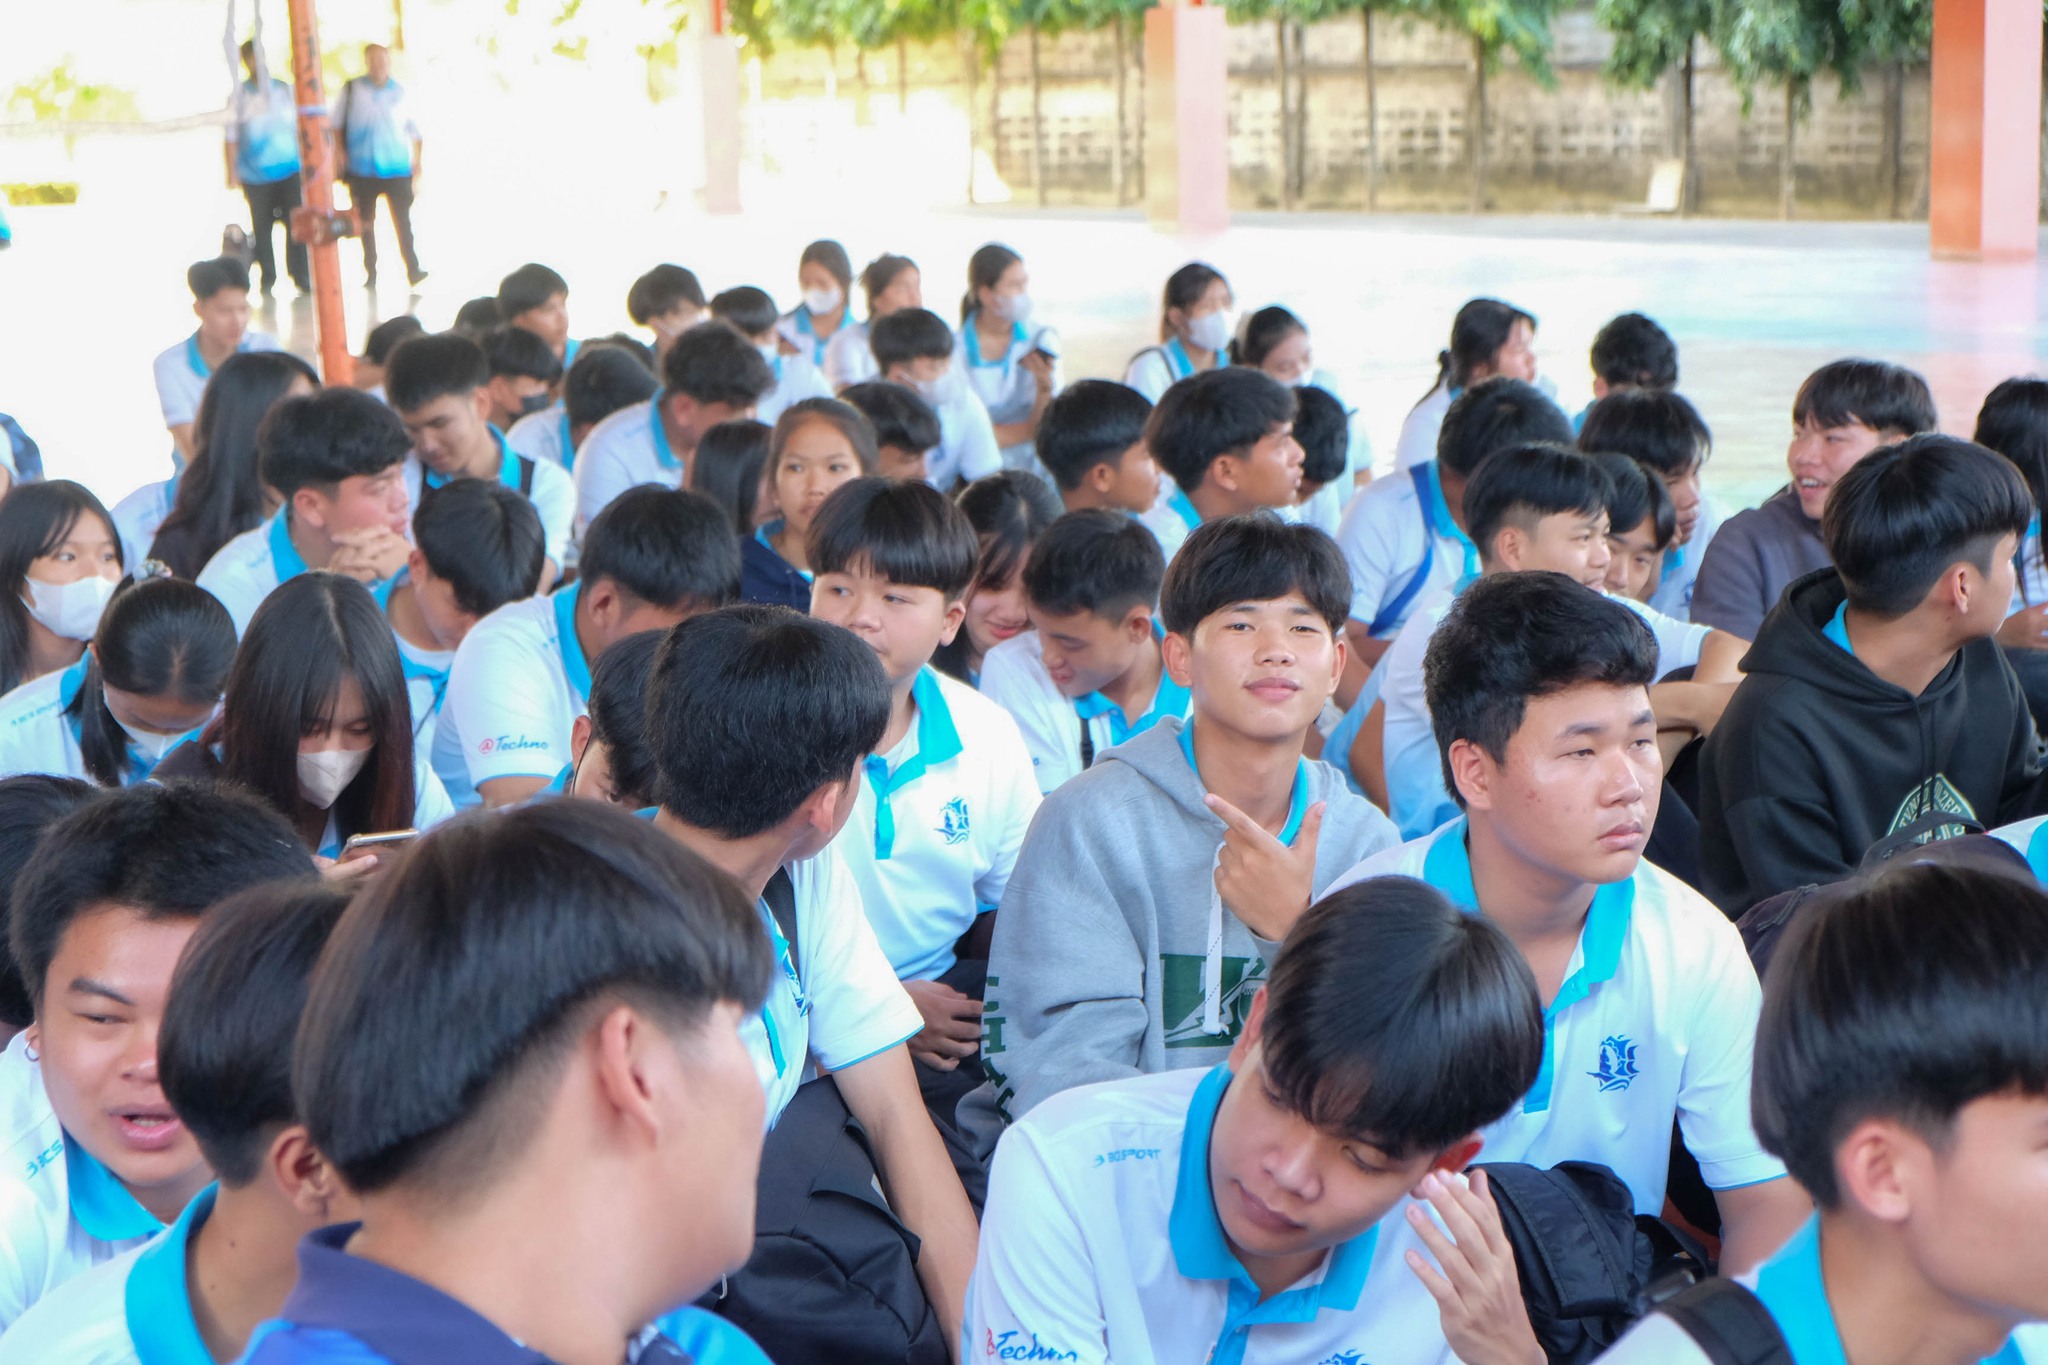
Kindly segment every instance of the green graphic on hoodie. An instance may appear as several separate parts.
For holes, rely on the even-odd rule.
[[[1264,981],[1265,963],[1260,957],[1222,956],[1220,1012],[1224,1033],[1212,1035],[1201,1029],[1204,1015],[1203,956],[1183,954],[1161,954],[1161,1014],[1165,1049],[1229,1046],[1239,1035],[1257,991]]]
[[[1937,775],[1930,780],[1916,785],[1901,803],[1887,833],[1893,835],[1927,814],[1952,815],[1977,823],[1977,816],[1972,805],[1950,782],[1945,775]],[[1919,842],[1923,843],[1962,836],[1970,831],[1964,826],[1944,824],[1922,836]]]

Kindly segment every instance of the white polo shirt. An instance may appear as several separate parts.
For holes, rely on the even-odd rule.
[[[444,730],[452,723],[472,785],[503,777],[553,778],[571,762],[571,732],[575,719],[587,713],[591,673],[573,626],[579,583],[548,594],[505,605],[473,627],[455,652],[438,726]]]
[[[1142,394],[1155,405],[1172,384],[1197,372],[1179,337],[1175,335],[1162,344],[1149,346],[1133,355],[1121,382]],[[1221,358],[1209,367],[1217,369]]]
[[[570,425],[564,404],[558,401],[547,408],[520,418],[505,432],[505,439],[514,452],[527,458],[556,465],[567,471],[573,469],[576,451],[570,436]]]
[[[200,354],[197,331],[160,353],[153,362],[153,373],[166,428],[194,422],[211,370]],[[246,329],[237,348],[238,352],[275,351],[285,349],[274,335]]]
[[[1008,711],[1021,733],[1040,793],[1049,793],[1084,769],[1084,733],[1091,760],[1149,728],[1166,716],[1187,718],[1190,694],[1163,670],[1147,709],[1135,722],[1099,691],[1080,698],[1069,698],[1059,689],[1044,665],[1038,633],[1029,631],[1000,643],[985,656],[979,692]],[[1155,639],[1161,632],[1155,617]]]
[[[781,316],[777,324],[777,334],[799,348],[802,354],[818,367],[823,367],[827,348],[831,340],[855,325],[851,312],[850,304],[842,299],[840,324],[829,337],[821,337],[817,334],[810,310],[802,304]]]
[[[238,636],[245,636],[251,619],[266,597],[283,582],[310,570],[290,539],[288,503],[265,521],[227,541],[206,564],[195,581],[214,595],[229,612]],[[366,585],[380,608],[387,604],[395,577]]]
[[[1435,459],[1440,428],[1450,405],[1460,391],[1441,379],[1432,390],[1414,406],[1404,420],[1397,439],[1395,467],[1398,472]]]
[[[46,1097],[38,1064],[29,1059],[25,1034],[16,1036],[0,1054],[0,1332],[12,1325],[33,1304],[65,1282],[147,1240],[163,1226],[117,1180],[110,1171],[64,1133]]]
[[[1151,531],[1159,543],[1164,557],[1169,564],[1189,535],[1202,524],[1200,515],[1186,492],[1171,477],[1162,477],[1160,496],[1149,509],[1136,518]]]
[[[995,1154],[963,1327],[962,1360],[1068,1361],[1083,1365],[1437,1365],[1450,1359],[1435,1304],[1402,1260],[1393,1229],[1404,1225],[1406,1199],[1376,1225],[1334,1249],[1296,1285],[1264,1299],[1229,1246],[1216,1212],[1208,1158],[1213,1121],[1231,1077],[1225,1064],[1210,1069],[1185,1069],[1078,1087],[1044,1101],[1004,1133]]]
[[[1656,1214],[1664,1203],[1674,1116],[1710,1190],[1733,1189],[1783,1177],[1786,1168],[1760,1146],[1750,1120],[1751,1058],[1762,992],[1736,926],[1698,893],[1644,859],[1628,880],[1599,887],[1560,989],[1545,1013],[1545,1053],[1539,1078],[1519,1108],[1483,1131],[1482,1161],[1512,1161],[1547,1167],[1569,1159],[1606,1164],[1631,1188],[1637,1213]],[[1421,878],[1468,912],[1478,912],[1462,818],[1427,836],[1374,855],[1336,880],[1322,895],[1373,877],[1395,874]]]
[[[776,378],[776,385],[756,404],[755,419],[772,426],[786,409],[805,399],[834,396],[834,391],[821,370],[804,354],[792,355],[779,355],[769,364]]]
[[[927,481],[942,491],[950,491],[955,477],[968,483],[1003,469],[1003,460],[988,413],[965,379],[955,384],[942,402],[933,404],[941,429],[940,445],[927,457]]]
[[[1480,565],[1477,549],[1449,515],[1437,465],[1431,460],[1417,473],[1404,470],[1379,479],[1353,497],[1335,534],[1352,579],[1351,619],[1368,628],[1372,638],[1391,639],[1416,608],[1440,592],[1453,591],[1479,577]]]
[[[835,843],[857,885],[867,916],[898,978],[936,979],[955,964],[954,942],[971,927],[979,911],[999,904],[1039,797],[1029,757],[1014,721],[999,705],[927,666],[912,684],[915,718],[903,740],[887,753],[868,756],[853,815]]]
[[[567,564],[578,495],[570,474],[554,462],[522,455],[510,446],[507,436],[494,426],[490,430],[500,452],[496,478],[500,484],[526,497],[538,513],[544,533],[546,557],[559,568]],[[442,487],[449,481],[425,467],[416,453],[407,455],[402,467],[410,506],[417,514],[424,492]],[[531,481],[527,481],[522,458],[531,463]],[[522,491],[522,482],[530,482],[530,486]]]
[[[109,509],[123,552],[125,564],[130,573],[136,571],[147,555],[157,533],[173,506],[178,480],[176,475],[169,479],[144,484],[129,493]]]
[[[621,494],[641,484],[656,484],[671,488],[682,487],[685,471],[683,459],[671,447],[662,424],[654,417],[654,406],[662,397],[659,393],[652,399],[624,407],[590,429],[577,456],[573,472],[576,495],[575,534],[580,541],[591,520]]]
[[[1699,519],[1692,536],[1686,544],[1669,548],[1664,552],[1659,586],[1649,599],[1649,605],[1664,613],[1681,619],[1689,619],[1690,607],[1699,567],[1713,538],[1726,518],[1722,507],[1713,497],[1702,493]]]
[[[981,401],[993,425],[1027,421],[1036,400],[1037,380],[1020,362],[1037,350],[1052,356],[1052,390],[1056,395],[1060,388],[1059,338],[1053,328],[1022,323],[1012,324],[1005,348],[1001,353],[983,356],[973,314],[956,330],[953,366]],[[1005,467],[1039,471],[1034,442],[1028,440],[1000,449]]]
[[[23,774],[49,774],[95,781],[84,766],[81,747],[82,725],[78,717],[65,714],[83,685],[88,660],[83,656],[77,663],[59,672],[37,677],[0,697],[0,779]],[[132,785],[145,779],[156,765],[129,742],[125,744],[129,764],[122,785]]]
[[[408,692],[416,754],[424,754],[453,806],[458,810],[477,805],[480,800],[469,777],[456,726],[439,724],[444,713],[454,650],[426,650],[394,633]]]
[[[850,321],[843,324],[828,341],[823,353],[822,372],[836,393],[855,384],[877,380],[880,376],[879,367],[870,348],[870,321],[855,322]]]
[[[793,885],[797,946],[794,970],[789,946],[764,900],[757,905],[769,932],[779,964],[762,1010],[745,1022],[740,1031],[767,1094],[767,1123],[771,1128],[802,1082],[815,1074],[812,1063],[828,1072],[845,1069],[904,1042],[923,1028],[922,1017],[889,964],[862,909],[859,890],[840,855],[842,838],[811,858],[786,865]]]

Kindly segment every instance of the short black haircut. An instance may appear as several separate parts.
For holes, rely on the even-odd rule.
[[[1340,479],[1349,465],[1350,414],[1336,398],[1325,390],[1311,384],[1294,389],[1296,409],[1292,432],[1304,455],[1301,474],[1304,483],[1325,485]]]
[[[493,330],[482,339],[482,348],[487,361],[489,378],[527,378],[552,386],[563,377],[563,365],[551,347],[535,333],[523,328],[507,325]]]
[[[741,555],[729,517],[717,503],[700,493],[643,484],[619,496],[592,519],[584,538],[578,574],[584,584],[608,580],[637,600],[663,608],[705,610],[737,600],[741,578]]]
[[[1712,433],[1694,405],[1673,390],[1624,389],[1611,392],[1591,406],[1577,439],[1578,448],[1589,453],[1611,452],[1626,455],[1653,470],[1662,478],[1681,478],[1699,470],[1712,450]]]
[[[813,572],[819,575],[851,572],[863,561],[877,574],[899,585],[934,588],[950,602],[961,598],[975,578],[980,546],[974,527],[955,503],[922,481],[866,476],[846,483],[832,493],[819,508],[808,533],[806,550]]]
[[[1131,447],[1142,441],[1153,404],[1142,394],[1122,383],[1087,378],[1067,386],[1045,407],[1035,438],[1035,454],[1062,490],[1078,489],[1091,469],[1102,463],[1117,464]]]
[[[263,801],[233,786],[193,781],[165,781],[109,791],[51,825],[15,883],[9,932],[12,949],[33,1000],[40,1006],[49,967],[73,921],[100,907],[115,903],[151,921],[196,918],[229,895],[263,882],[314,875],[311,856],[291,825]]]
[[[591,344],[580,348],[564,379],[563,398],[565,410],[572,424],[591,426],[625,407],[651,399],[661,386],[649,367],[630,351],[611,344]]]
[[[412,521],[413,540],[434,576],[449,583],[458,607],[479,618],[513,601],[523,600],[536,592],[545,561],[545,535],[538,513],[529,499],[493,479],[456,479],[437,489],[425,489]]]
[[[1973,435],[1974,441],[2005,456],[2018,467],[2033,493],[2037,506],[2048,504],[2048,380],[2033,378],[2014,378],[2003,381],[1990,391],[1979,411]]]
[[[1349,616],[1351,589],[1348,568],[1334,541],[1315,526],[1284,522],[1269,513],[1259,512],[1216,519],[1191,532],[1169,565],[1162,584],[1161,621],[1165,631],[1191,638],[1201,622],[1213,613],[1241,603],[1275,600],[1298,591],[1335,633]]]
[[[234,257],[223,256],[194,263],[187,271],[188,286],[196,301],[204,302],[223,290],[235,290],[246,294],[250,288],[249,267]]]
[[[2024,537],[2035,510],[2032,496],[2017,468],[2005,457],[1972,442],[1940,434],[1924,434],[1875,451],[1845,472],[1829,493],[1822,520],[1822,539],[1847,591],[1850,606],[1885,619],[1896,619],[1920,604],[1943,573],[1959,561],[1969,562],[1988,575],[1995,546],[2007,534]]]
[[[412,412],[443,396],[466,397],[486,384],[492,375],[485,350],[477,341],[453,332],[417,336],[402,342],[394,349],[386,366],[384,385],[389,405],[401,414]],[[523,334],[538,341],[531,332]]]
[[[512,271],[501,280],[495,297],[501,320],[509,324],[524,313],[544,305],[556,294],[566,295],[569,291],[567,283],[561,275],[549,267],[536,263],[527,263]]]
[[[2048,1093],[2048,995],[2039,986],[2048,970],[2048,898],[2037,884],[1987,870],[1903,860],[1866,881],[1825,890],[1795,916],[1766,973],[1753,1065],[1753,1122],[1758,1138],[1823,1209],[1835,1209],[1843,1199],[1835,1164],[1836,1148],[1858,1124],[1871,1119],[1895,1119],[1943,1150],[1961,1109],[1982,1097],[2015,1092],[2035,1097]]]
[[[1636,612],[1561,574],[1543,570],[1484,576],[1459,595],[1428,643],[1423,665],[1425,695],[1442,761],[1445,788],[1463,809],[1465,802],[1452,773],[1448,751],[1460,738],[1474,743],[1498,764],[1505,763],[1509,743],[1522,724],[1529,701],[1584,684],[1647,688],[1658,673],[1658,649],[1650,628]]]
[[[714,321],[697,324],[682,334],[671,347],[662,364],[662,377],[667,390],[683,394],[702,404],[722,403],[735,407],[751,407],[777,386],[774,371],[752,342],[728,325]]]
[[[1609,480],[1608,509],[1610,535],[1626,534],[1648,521],[1656,550],[1667,549],[1676,533],[1676,508],[1661,479],[1632,458],[1615,452],[1602,452],[1587,456]]]
[[[1646,389],[1670,389],[1679,382],[1678,355],[1675,342],[1661,326],[1644,314],[1631,312],[1613,318],[1598,331],[1591,346],[1590,361],[1594,374],[1611,386],[1623,385]]]
[[[1539,442],[1569,445],[1572,441],[1571,423],[1557,404],[1532,385],[1507,377],[1494,377],[1465,389],[1447,408],[1438,436],[1435,455],[1442,468],[1457,477],[1470,478],[1488,456],[1505,448]]]
[[[1567,445],[1535,442],[1500,450],[1481,464],[1465,490],[1463,505],[1468,534],[1482,556],[1491,557],[1494,540],[1505,526],[1515,525],[1531,532],[1544,517],[1566,513],[1591,515],[1607,507],[1612,491],[1609,478],[1592,459]]]
[[[1279,426],[1290,426],[1296,414],[1296,394],[1261,371],[1241,366],[1225,366],[1181,379],[1165,391],[1151,413],[1143,435],[1155,459],[1183,490],[1191,493],[1201,485],[1212,464],[1221,456],[1244,453]]]
[[[636,325],[648,326],[653,318],[663,316],[685,303],[700,309],[706,306],[706,297],[696,275],[685,267],[663,263],[642,274],[629,289],[626,302],[628,315]]]
[[[412,448],[402,422],[393,408],[365,391],[330,386],[307,395],[287,397],[274,404],[255,432],[261,479],[289,500],[299,489],[311,487],[330,490],[349,477],[379,475],[399,464]]]
[[[484,335],[506,321],[500,310],[495,296],[480,296],[467,301],[458,308],[450,330],[476,338]]]
[[[261,1176],[264,1155],[276,1132],[298,1119],[290,1084],[292,1049],[314,965],[350,899],[348,893],[309,880],[260,885],[236,894],[210,910],[180,957],[164,1012],[158,1046],[158,1068],[165,1099],[192,1134],[209,1166],[227,1189],[245,1188]]]
[[[1426,883],[1403,875],[1367,878],[1324,897],[1301,916],[1276,954],[1268,981],[1259,1055],[1265,1082],[1285,1107],[1327,1134],[1367,1141],[1397,1160],[1441,1152],[1507,1114],[1537,1081],[1545,1050],[1542,1008],[1533,976],[1521,953],[1500,929],[1483,916],[1467,914]]]
[[[90,800],[99,789],[83,779],[43,774],[23,774],[0,780],[0,932],[12,920],[11,907],[16,884],[45,830]],[[19,1030],[35,1022],[32,997],[8,945],[0,941],[0,1022]]]
[[[922,358],[951,358],[954,346],[953,332],[937,314],[922,308],[908,308],[872,320],[869,325],[870,350],[884,375],[893,365],[909,363]]]
[[[1851,358],[1824,365],[1806,378],[1794,399],[1793,420],[1796,426],[1809,423],[1824,429],[1857,424],[1879,432],[1895,432],[1902,436],[1934,431],[1938,424],[1935,405],[1927,382],[1921,375],[1905,367],[1875,360]]]
[[[1084,509],[1062,515],[1034,542],[1024,568],[1024,589],[1033,607],[1061,616],[1087,611],[1112,620],[1122,618],[1135,604],[1156,608],[1166,567],[1159,541],[1142,522],[1112,509]]]
[[[940,444],[943,434],[937,414],[919,393],[907,385],[891,381],[875,380],[849,386],[839,395],[841,400],[862,412],[874,430],[877,448],[892,448],[917,453],[928,452]]]
[[[380,366],[388,362],[391,353],[402,341],[424,334],[425,327],[414,314],[402,314],[379,323],[370,329],[366,336],[363,355],[364,360]]]
[[[729,877],[649,824],[605,802],[557,799],[503,812],[471,812],[428,833],[366,889],[342,918],[314,975],[293,1055],[292,1083],[312,1139],[352,1190],[368,1195],[402,1184],[454,1201],[469,1197],[519,1154],[550,1100],[570,1050],[599,1009],[626,1003],[679,1033],[697,1027],[718,1002],[757,1009],[775,964],[756,908]]]
[[[662,806],[685,824],[731,839],[748,839],[784,823],[822,786],[846,782],[883,737],[891,707],[889,683],[876,653],[850,632],[781,607],[747,603],[689,619],[671,631],[657,656],[647,691],[648,739],[655,755]]]
[[[781,316],[773,299],[766,291],[753,286],[739,286],[722,291],[710,300],[709,313],[715,318],[726,323],[748,337],[758,337],[773,331]]]
[[[617,803],[635,809],[657,804],[657,768],[647,729],[648,682],[665,632],[645,630],[615,641],[604,649],[592,667],[588,711],[592,742],[604,744]]]

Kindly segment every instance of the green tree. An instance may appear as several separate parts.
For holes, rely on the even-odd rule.
[[[1409,0],[1402,8],[1425,20],[1467,38],[1471,44],[1473,75],[1467,122],[1468,158],[1471,171],[1471,210],[1476,213],[1484,210],[1486,196],[1487,76],[1497,70],[1511,51],[1521,65],[1548,88],[1556,82],[1548,61],[1551,42],[1551,21],[1558,8],[1558,0]]]
[[[1596,0],[1596,20],[1612,34],[1614,45],[1605,68],[1608,79],[1622,87],[1649,90],[1674,66],[1680,67],[1680,136],[1681,186],[1679,212],[1688,216],[1698,207],[1695,122],[1695,89],[1698,43],[1715,31],[1715,0]]]

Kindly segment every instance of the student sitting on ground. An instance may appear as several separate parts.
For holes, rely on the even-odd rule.
[[[2034,499],[2036,515],[2021,543],[2017,566],[2017,591],[2009,615],[1996,638],[2020,679],[2039,728],[2048,718],[2048,557],[2044,557],[2038,510],[2048,503],[2048,379],[2016,378],[2001,382],[1988,393],[1978,414],[1972,439],[2008,458],[2020,471]]]
[[[978,548],[973,575],[964,596],[965,616],[954,638],[934,652],[933,667],[978,689],[982,666],[990,650],[1029,629],[1028,605],[1022,582],[1022,569],[1037,539],[1061,513],[1061,505],[1044,478],[1024,470],[1006,469],[963,488],[955,501],[975,533]]]
[[[876,380],[851,385],[842,390],[839,398],[865,415],[875,432],[877,448],[877,473],[889,478],[926,481],[943,435],[938,416],[914,388],[900,383]]]
[[[1299,390],[1314,387],[1335,401],[1337,410],[1345,414],[1344,473],[1321,480],[1329,487],[1327,517],[1333,527],[1356,489],[1372,481],[1372,452],[1362,427],[1352,425],[1353,414],[1339,390],[1334,374],[1316,365],[1308,325],[1290,309],[1275,305],[1251,313],[1239,327],[1227,351],[1232,363],[1259,368],[1281,384]]]
[[[1674,1118],[1720,1209],[1724,1267],[1736,1272],[1757,1264],[1807,1215],[1809,1201],[1758,1143],[1749,1123],[1750,1055],[1760,991],[1740,936],[1699,894],[1641,857],[1661,795],[1662,765],[1648,688],[1658,666],[1655,638],[1640,616],[1557,573],[1527,572],[1488,576],[1461,595],[1431,641],[1426,666],[1427,696],[1445,781],[1465,817],[1359,865],[1331,889],[1381,875],[1420,876],[1466,911],[1482,913],[1507,933],[1531,966],[1546,1011],[1543,1070],[1519,1107],[1484,1132],[1489,1159],[1547,1166],[1571,1159],[1606,1165],[1630,1187],[1638,1213],[1656,1214],[1664,1204]]]
[[[1227,1059],[1205,1072],[1189,1069],[1080,1087],[1041,1104],[1004,1136],[996,1155],[961,1355],[1130,1365],[1224,1359],[1438,1361],[1449,1351],[1465,1362],[1543,1360],[1519,1293],[1516,1267],[1484,1176],[1461,1173],[1483,1146],[1481,1137],[1535,1082],[1544,1054],[1542,1017],[1530,971],[1503,933],[1415,881],[1389,878],[1334,894],[1307,910],[1287,937]],[[1406,1265],[1385,1246],[1412,1240],[1421,1227],[1433,1258]],[[1443,1304],[1436,1313],[1419,1288],[1425,1281]],[[1450,1238],[1429,1220],[1432,1208],[1457,1234]]]
[[[486,387],[490,399],[487,420],[501,431],[508,431],[520,419],[549,408],[564,373],[563,365],[546,343],[526,328],[507,325],[487,334],[479,343],[488,363],[489,382]]]
[[[1669,392],[1679,383],[1678,353],[1674,341],[1660,325],[1642,313],[1630,312],[1611,319],[1596,333],[1590,351],[1593,401],[1572,420],[1575,432],[1580,431],[1594,406],[1609,395],[1624,392]]]
[[[1292,508],[1299,494],[1303,453],[1291,432],[1296,410],[1294,393],[1261,372],[1235,365],[1180,381],[1162,395],[1147,422],[1144,440],[1161,468],[1173,478],[1173,486],[1142,519],[1158,537],[1169,563],[1191,531],[1212,520],[1248,512]]]
[[[809,398],[788,409],[777,422],[768,444],[766,477],[759,485],[772,496],[779,515],[759,526],[741,527],[742,599],[809,610],[814,571],[805,545],[821,505],[839,488],[878,469],[873,429],[857,409],[834,398]]]
[[[1303,452],[1301,479],[1294,506],[1282,510],[1282,515],[1316,527],[1334,537],[1339,527],[1345,499],[1340,496],[1351,486],[1346,460],[1350,437],[1350,414],[1335,397],[1316,385],[1295,386],[1296,413],[1291,432]]]
[[[200,324],[193,334],[163,351],[152,364],[163,420],[174,442],[174,461],[181,466],[193,457],[192,430],[205,387],[214,370],[233,354],[249,351],[273,351],[283,349],[278,339],[267,333],[250,330],[249,280],[247,267],[234,258],[223,257],[192,264],[186,278],[194,300],[192,309]]]
[[[1787,457],[1792,482],[1757,507],[1735,514],[1724,523],[1701,559],[1691,610],[1694,619],[1752,640],[1788,584],[1831,563],[1820,525],[1831,490],[1855,464],[1876,449],[1937,428],[1936,410],[1925,380],[1915,372],[1884,362],[1852,359],[1834,362],[1813,372],[1801,386],[1792,408],[1793,434]]]
[[[506,433],[506,442],[516,453],[528,459],[553,463],[573,473],[579,451],[586,436],[600,423],[622,409],[650,400],[660,389],[659,382],[633,351],[603,338],[579,350],[577,362],[563,375],[562,402],[518,420]]]
[[[1537,358],[1533,347],[1537,325],[1534,316],[1512,305],[1489,298],[1476,298],[1463,305],[1455,315],[1448,349],[1438,353],[1439,372],[1434,386],[1405,418],[1397,441],[1395,467],[1402,472],[1439,454],[1438,431],[1451,404],[1466,390],[1493,377],[1506,377],[1534,385],[1537,377]]]
[[[771,424],[797,403],[812,399],[833,397],[833,390],[819,369],[803,353],[785,354],[780,344],[778,326],[780,316],[772,298],[764,291],[747,285],[722,291],[710,301],[709,316],[735,329],[759,350],[775,377],[775,385],[755,406],[756,419]]]
[[[351,378],[352,386],[370,393],[381,400],[384,396],[383,371],[391,352],[403,341],[424,333],[425,327],[418,317],[409,312],[383,320],[367,332],[363,351],[356,359]],[[468,335],[459,318],[452,329]],[[492,315],[495,319],[495,300],[487,300],[491,305]]]
[[[2025,482],[2008,460],[1982,447],[1951,437],[1927,434],[1881,450],[1844,472],[1829,499],[1822,535],[1834,565],[1794,581],[1745,660],[1748,675],[1702,754],[1702,859],[1709,894],[1731,917],[1779,891],[1838,880],[1854,870],[1873,846],[1894,836],[1922,840],[2048,811],[2037,734],[2017,679],[1993,640],[2013,600],[2016,549],[2035,512]]]
[[[1161,474],[1143,435],[1153,405],[1134,389],[1107,381],[1086,379],[1073,383],[1048,405],[1040,423],[1036,445],[1037,457],[1051,475],[1067,511],[1106,507],[1136,516],[1151,511],[1157,501]]]
[[[21,486],[0,501],[0,690],[10,692],[29,681],[68,670],[81,660],[124,571],[124,557],[115,527],[106,509],[88,489],[66,479]]]
[[[528,262],[501,279],[496,295],[497,313],[503,324],[524,329],[538,336],[564,367],[574,363],[579,347],[569,337],[570,326],[566,305],[568,286],[563,277],[549,267]]]
[[[639,276],[629,289],[626,301],[628,315],[634,324],[653,331],[656,362],[664,358],[676,339],[702,319],[708,302],[696,274],[685,267],[664,263]]]
[[[850,317],[834,332],[824,349],[821,367],[828,381],[843,398],[847,389],[879,378],[879,371],[869,344],[869,329],[874,321],[895,311],[923,307],[920,270],[908,257],[884,253],[864,267],[859,279],[867,304],[867,321],[853,321]]]
[[[739,1033],[775,967],[753,911],[728,879],[630,816],[590,802],[553,801],[493,818],[472,817],[422,841],[345,913],[315,971],[293,1055],[292,1088],[313,1143],[359,1200],[361,1220],[312,1232],[299,1246],[296,1282],[277,1317],[255,1330],[246,1359],[252,1365],[385,1360],[760,1361],[739,1329],[691,1311],[677,1316],[705,1333],[685,1356],[647,1326],[713,1286],[752,1252],[754,1182],[763,1132],[761,1092]]]
[[[1608,596],[1648,604],[1661,557],[1676,535],[1676,511],[1662,481],[1630,456],[1609,452],[1589,456],[1608,480],[1608,547],[1611,555],[1602,589]]]
[[[1700,478],[1712,444],[1711,432],[1692,404],[1678,393],[1663,390],[1625,389],[1611,392],[1588,409],[1576,443],[1581,451],[1627,455],[1653,473],[1662,483],[1674,507],[1676,526],[1670,545],[1663,552],[1647,602],[1667,615],[1688,619],[1699,567],[1725,517],[1719,502],[1703,490]]]
[[[1007,469],[1040,473],[1033,445],[1043,410],[1061,388],[1058,333],[1038,316],[1029,292],[1030,279],[1026,263],[1016,251],[999,243],[986,243],[975,251],[967,263],[968,289],[962,300],[954,365],[989,414]]]
[[[588,713],[576,719],[571,740],[572,764],[558,776],[555,789],[569,795],[600,800],[651,816],[654,807],[657,776],[647,727],[646,696],[655,658],[666,632],[644,631],[617,641],[600,655],[593,669]]]
[[[828,343],[853,321],[849,295],[853,278],[851,262],[843,246],[835,240],[821,239],[808,244],[801,253],[797,278],[801,292],[801,303],[782,318],[780,333],[793,352],[805,355],[816,367],[822,369]]]
[[[934,411],[941,429],[941,438],[928,460],[926,480],[942,492],[952,493],[956,482],[970,482],[1002,469],[1003,462],[989,415],[955,364],[952,332],[936,314],[921,308],[909,308],[870,323],[869,343],[882,379],[910,386]]]
[[[1129,362],[1122,382],[1156,404],[1170,387],[1187,377],[1224,366],[1228,346],[1234,334],[1234,297],[1230,284],[1220,271],[1203,262],[1190,262],[1170,274],[1163,288],[1159,328],[1159,343],[1139,351]]]

